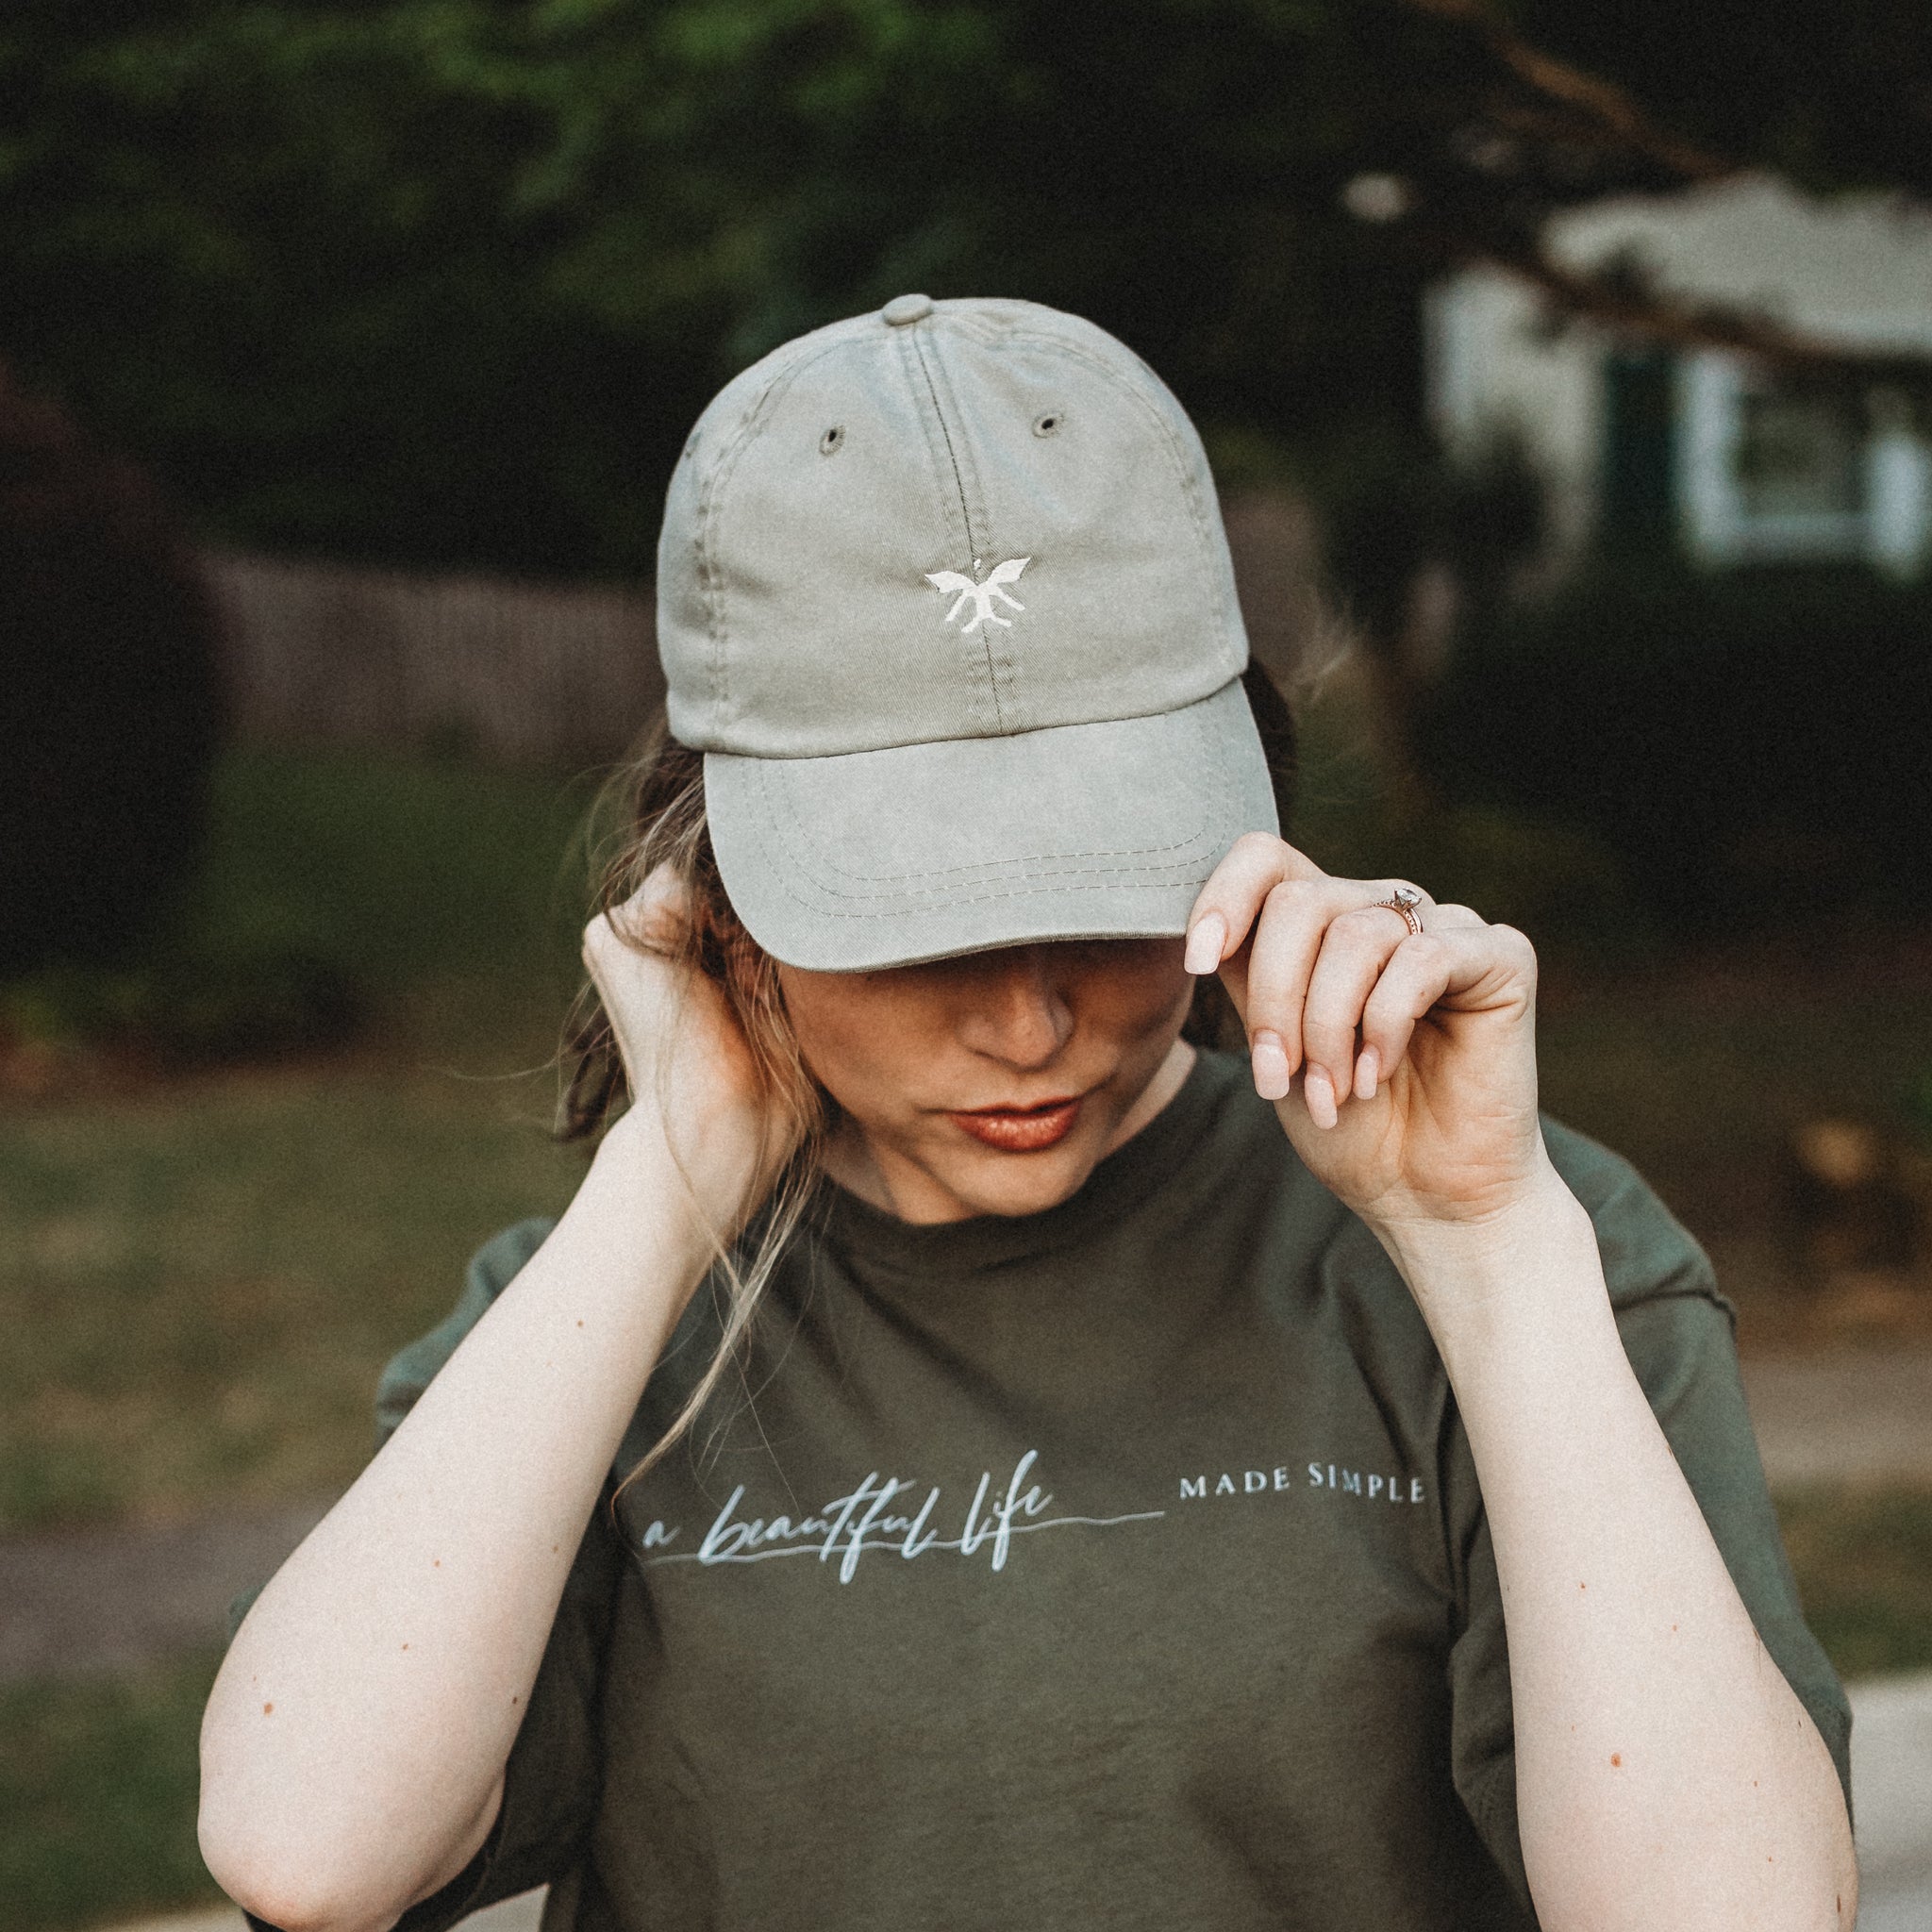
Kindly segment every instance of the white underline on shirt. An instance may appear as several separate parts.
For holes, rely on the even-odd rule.
[[[641,1568],[676,1563],[699,1563],[706,1567],[756,1563],[771,1558],[799,1555],[825,1556],[824,1539],[742,1554],[706,1555],[696,1551],[641,1558]],[[1074,1516],[1008,1525],[1008,1535],[1016,1536],[1060,1526],[1113,1526],[1125,1524],[1164,1519],[1167,1511],[1158,1510],[1104,1518]],[[903,1538],[897,1537],[861,1541],[858,1552],[903,1550]],[[920,1555],[928,1550],[961,1551],[965,1538],[950,1540],[940,1539],[921,1545]],[[991,1541],[998,1532],[983,1529],[974,1536],[974,1547]],[[850,1542],[836,1545],[841,1556],[852,1549]]]

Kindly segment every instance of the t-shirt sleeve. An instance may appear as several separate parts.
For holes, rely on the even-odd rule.
[[[521,1729],[507,1764],[503,1806],[485,1843],[460,1874],[402,1915],[398,1932],[441,1932],[471,1912],[561,1876],[577,1861],[600,1795],[598,1709],[602,1660],[624,1557],[600,1500],[574,1559]],[[376,1446],[385,1442],[482,1314],[545,1240],[552,1223],[531,1219],[501,1232],[472,1258],[461,1296],[448,1319],[396,1355],[382,1374],[376,1401]]]
[[[1718,1293],[1708,1258],[1627,1163],[1569,1131],[1545,1124],[1553,1159],[1592,1216],[1624,1348],[1765,1648],[1808,1712],[1832,1757],[1849,1803],[1849,1707],[1835,1672],[1804,1621],[1744,1402],[1729,1307]],[[1457,1553],[1463,1621],[1451,1656],[1454,1780],[1475,1826],[1526,1907],[1529,1902],[1517,1825],[1513,1737],[1507,1646],[1493,1550],[1459,1426],[1452,1434],[1444,1494],[1466,1498]]]

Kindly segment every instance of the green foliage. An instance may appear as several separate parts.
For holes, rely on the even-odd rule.
[[[1416,142],[1451,58],[1441,29],[1390,6],[1134,0],[1106,9],[911,0],[393,0],[377,5],[125,0],[112,8],[39,9],[0,43],[0,83],[24,106],[0,149],[0,291],[16,353],[90,421],[151,461],[235,538],[371,557],[639,574],[649,566],[660,487],[695,411],[733,368],[799,330],[912,287],[1028,295],[1091,313],[1141,347],[1203,417],[1293,427],[1372,388],[1398,414],[1416,408],[1418,263],[1341,212],[1337,193],[1357,169]]]
[[[353,1034],[364,1005],[357,984],[326,957],[270,944],[258,948],[171,950],[132,968],[55,968],[0,986],[0,1034],[35,1049],[112,1045],[177,1067],[269,1058],[338,1046]]]
[[[1004,0],[104,0],[81,8],[38,0],[0,29],[0,303],[12,353],[92,425],[156,467],[225,533],[246,541],[414,562],[484,562],[528,571],[647,572],[662,480],[698,408],[732,370],[791,334],[906,291],[1026,295],[1089,313],[1149,356],[1204,424],[1322,446],[1371,425],[1420,438],[1419,287],[1441,264],[1528,230],[1550,206],[1667,178],[1592,117],[1534,93],[1472,26],[1400,0],[1134,0],[1063,8]],[[1520,29],[1622,82],[1632,104],[1738,158],[1790,164],[1822,185],[1877,179],[1927,189],[1929,45],[1917,0],[1782,0],[1753,9],[1528,0],[1506,11]],[[1364,172],[1398,176],[1414,193],[1414,214],[1388,225],[1349,216],[1341,191]]]
[[[434,981],[516,1002],[547,994],[560,1009],[575,978],[575,937],[588,898],[587,858],[578,837],[592,782],[367,755],[255,750],[230,751],[211,774],[213,819],[201,874],[153,942],[114,965],[58,964],[0,982],[0,1041],[61,1055],[104,1047],[175,1069],[236,1060],[266,1061],[341,1045],[367,1025],[380,1029]]]
[[[1304,706],[1298,723],[1300,767],[1296,808],[1287,835],[1327,871],[1346,877],[1415,877],[1440,901],[1470,905],[1488,918],[1524,929],[1545,956],[1570,963],[1621,963],[1646,954],[1658,940],[1656,924],[1613,852],[1589,833],[1474,804],[1448,802],[1420,794],[1392,769],[1362,680],[1341,677]]]
[[[176,533],[142,479],[84,438],[58,409],[17,393],[0,367],[0,637],[6,643],[7,703],[0,709],[0,974],[34,968],[51,959],[96,963],[128,956],[156,929],[198,858],[207,784],[222,714],[215,665],[216,616]]]
[[[1926,903],[1923,855],[1932,839],[1932,788],[1925,784],[1925,721],[1932,716],[1932,596],[1844,573],[1764,572],[1708,577],[1669,568],[1607,572],[1497,619],[1466,638],[1426,708],[1418,736],[1424,765],[1450,797],[1577,828],[1615,854],[1643,896],[1680,927],[1747,916],[1781,920],[1861,908],[1891,915]]]
[[[1714,0],[1690,8],[1673,0],[1623,0],[1614,8],[1575,0],[1514,0],[1508,15],[1532,41],[1632,91],[1659,121],[1724,154],[1757,161],[1822,189],[1877,184],[1932,194],[1932,100],[1925,92],[1932,67],[1932,14],[1917,0]]]
[[[219,1904],[222,1897],[199,1857],[194,1825],[198,1789],[197,1740],[201,1714],[215,1671],[214,1659],[203,1657],[121,1679],[26,1682],[0,1688],[0,1898],[10,1932],[55,1932],[128,1919],[142,1911]]]
[[[1905,1109],[1910,1122],[1924,1140],[1932,1144],[1932,1068],[1919,1071],[1908,1082]]]

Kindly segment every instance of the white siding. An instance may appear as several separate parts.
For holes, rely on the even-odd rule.
[[[1553,334],[1545,323],[1539,296],[1520,279],[1498,270],[1474,267],[1438,284],[1430,291],[1425,316],[1429,396],[1434,426],[1452,457],[1474,463],[1505,438],[1517,441],[1548,489],[1553,547],[1565,554],[1585,543],[1596,517],[1603,406],[1602,339],[1592,330],[1576,326]]]
[[[1877,194],[1817,202],[1766,177],[1741,176],[1671,197],[1630,197],[1571,211],[1552,221],[1546,235],[1553,258],[1579,271],[1626,266],[1683,303],[1743,309],[1857,352],[1932,355],[1932,212]],[[1504,270],[1475,266],[1443,280],[1430,291],[1425,317],[1428,391],[1435,427],[1452,455],[1474,462],[1500,437],[1516,437],[1550,491],[1553,550],[1573,556],[1588,543],[1599,511],[1607,335],[1588,324],[1551,329],[1538,291]],[[1903,398],[1874,395],[1859,457],[1863,502],[1855,509],[1769,514],[1751,508],[1739,466],[1746,402],[1769,379],[1743,359],[1710,350],[1684,355],[1678,367],[1674,455],[1685,546],[1711,566],[1760,558],[1862,557],[1894,575],[1910,576],[1932,565],[1932,441]]]

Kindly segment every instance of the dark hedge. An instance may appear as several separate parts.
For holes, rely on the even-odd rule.
[[[127,956],[150,936],[196,861],[205,823],[207,781],[222,726],[214,612],[184,542],[141,474],[93,445],[55,406],[22,395],[0,371],[0,973],[16,974],[57,960],[106,961]]]
[[[1681,567],[1593,572],[1549,598],[1498,615],[1463,642],[1418,719],[1417,754],[1425,773],[1451,797],[1528,814],[1590,832],[1617,853],[1660,913],[1682,930],[1740,917],[1781,921],[1855,907],[1908,913],[1932,903],[1932,590],[1887,584],[1855,572],[1759,570],[1704,575]]]

